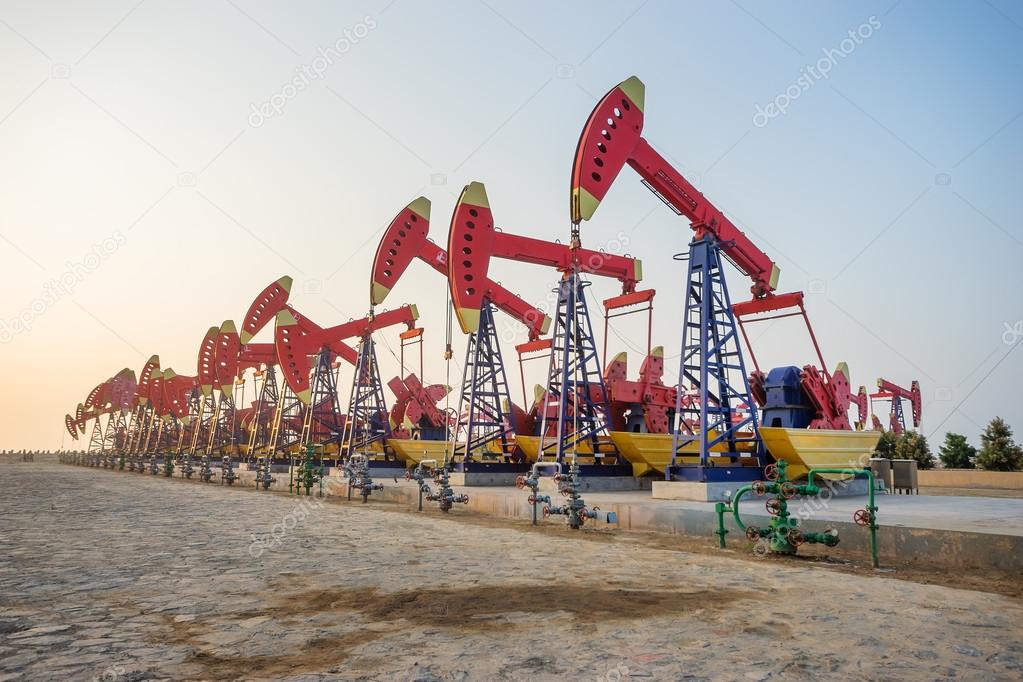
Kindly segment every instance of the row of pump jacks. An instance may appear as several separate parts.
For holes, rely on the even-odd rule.
[[[130,469],[154,469],[156,461],[179,462],[186,477],[199,462],[199,477],[209,481],[210,463],[220,459],[224,478],[240,460],[256,463],[262,482],[281,458],[303,463],[307,483],[321,475],[329,459],[367,494],[373,487],[371,469],[399,463],[443,509],[464,500],[449,488],[450,472],[493,471],[520,472],[518,487],[528,489],[534,512],[565,515],[573,528],[605,515],[587,507],[580,496],[582,477],[632,474],[632,467],[609,436],[616,432],[671,434],[665,480],[757,482],[772,461],[761,439],[758,407],[767,409],[769,376],[759,366],[745,327],[750,322],[794,316],[803,318],[818,361],[794,369],[809,429],[864,430],[869,411],[864,387],[854,394],[844,362],[829,373],[805,309],[803,292],[777,293],[779,267],[643,138],[645,85],[633,76],[610,90],[593,109],[578,141],[571,176],[571,229],[566,243],[523,236],[496,221],[485,185],[473,181],[462,190],[450,220],[446,249],[429,238],[431,202],[421,196],[399,211],[383,234],[371,270],[369,313],[364,318],[324,327],[294,308],[289,276],[271,283],[252,301],[239,329],[231,319],[209,329],[200,344],[195,375],[179,375],[152,356],[137,376],[128,368],[96,386],[64,423],[76,441],[92,423],[88,452],[120,457]],[[643,270],[637,258],[583,248],[580,225],[593,217],[617,176],[628,165],[671,211],[688,220],[692,235],[687,252],[675,257],[686,262],[681,356],[677,384],[665,384],[663,351],[650,344],[655,289],[638,289]],[[446,406],[450,387],[422,381],[423,334],[415,305],[376,312],[414,260],[421,260],[446,279],[452,315],[468,338],[457,410]],[[587,289],[593,277],[617,279],[622,293],[605,300],[605,342],[610,318],[633,313],[648,314],[647,353],[638,377],[630,378],[624,352],[603,366],[589,311]],[[495,281],[489,272],[495,258],[552,268],[558,273],[556,309],[551,317]],[[521,408],[512,399],[495,319],[499,310],[524,327],[529,340],[516,346],[523,385]],[[882,379],[871,398],[890,402],[889,428],[899,432],[907,426],[902,402],[909,402],[914,425],[920,424],[920,385],[906,389]],[[394,399],[388,409],[373,333],[399,327],[402,373],[385,382]],[[527,408],[523,363],[542,356],[547,358],[547,379]],[[724,274],[726,260],[750,280],[752,299],[733,304]],[[555,507],[539,490],[539,479],[551,474],[569,503]],[[342,414],[338,396],[339,372],[344,363],[354,368],[347,410]],[[420,372],[406,372],[406,355],[418,346]],[[403,446],[412,441],[437,458],[408,456]],[[273,342],[252,340],[273,323]],[[453,358],[449,319],[444,360]],[[247,376],[254,380],[254,398],[246,402]],[[740,334],[754,366],[749,374]],[[428,488],[428,477],[434,476],[439,493]]]

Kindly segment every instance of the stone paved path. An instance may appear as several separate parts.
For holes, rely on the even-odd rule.
[[[1023,604],[1007,597],[877,577],[860,578],[819,565],[769,562],[640,547],[605,536],[589,539],[421,515],[390,512],[380,507],[302,501],[281,495],[109,471],[38,463],[0,465],[0,680],[297,679],[432,680],[644,680],[933,679],[1018,680],[1023,678]]]

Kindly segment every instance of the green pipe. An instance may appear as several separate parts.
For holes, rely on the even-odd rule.
[[[715,506],[718,522],[718,529],[716,533],[719,537],[719,547],[722,549],[726,548],[725,537],[728,532],[725,527],[724,522],[724,516],[725,512],[728,508],[723,502],[717,502]],[[534,518],[536,513],[534,503]],[[535,524],[535,517],[534,519],[534,526]]]
[[[752,487],[750,485],[746,485],[739,488],[736,492],[731,501],[731,508],[735,522],[741,531],[745,533],[746,529],[746,525],[741,520],[739,516],[739,501],[743,495],[751,491]]]
[[[876,531],[878,527],[876,523],[876,513],[878,509],[875,504],[875,477],[872,469],[837,469],[823,468],[821,469],[810,469],[808,473],[808,483],[813,486],[813,478],[815,474],[835,474],[850,475],[854,477],[865,477],[869,480],[868,501],[867,511],[869,515],[870,544],[873,568],[878,568],[878,561]]]

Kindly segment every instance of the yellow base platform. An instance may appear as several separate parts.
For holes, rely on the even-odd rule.
[[[516,435],[515,440],[516,444],[524,454],[528,462],[533,463],[537,461],[540,447],[540,437],[536,436]],[[613,456],[615,452],[614,444],[610,439],[601,437],[598,443],[599,457]],[[576,452],[580,458],[596,458],[591,442],[583,441],[576,446]],[[553,455],[552,447],[556,439],[548,438],[546,442],[548,456]]]
[[[854,431],[811,429],[792,429],[776,427],[760,427],[761,436],[770,454],[777,460],[784,460],[788,465],[788,478],[793,479],[805,475],[810,468],[862,468],[868,464],[881,435],[879,431]],[[840,476],[827,476],[831,478],[843,478]]]
[[[614,444],[625,458],[633,465],[633,476],[641,476],[652,471],[663,473],[671,462],[672,434],[657,434],[613,431],[609,434]],[[688,464],[699,464],[699,442],[691,442],[683,445],[681,449],[682,456],[676,458],[676,462]],[[722,444],[712,447],[712,452],[724,452],[727,448]],[[690,457],[685,453],[694,453]]]
[[[388,439],[387,444],[393,451],[396,457],[410,467],[417,466],[422,460],[435,460],[439,465],[445,461],[445,456],[451,457],[451,442],[443,440],[408,439]],[[488,444],[483,453],[484,461],[488,455],[497,458],[502,457],[499,442],[495,440]],[[461,461],[465,448],[465,443],[455,443],[454,461]]]

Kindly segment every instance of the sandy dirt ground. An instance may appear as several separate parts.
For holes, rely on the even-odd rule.
[[[614,533],[539,531],[509,522],[465,522],[436,513],[399,513],[379,503],[361,506],[93,469],[39,463],[0,465],[0,680],[296,679],[379,680],[779,680],[829,678],[847,680],[1023,680],[1023,604],[1017,596],[932,584],[805,561],[756,559],[740,553],[619,539]]]

